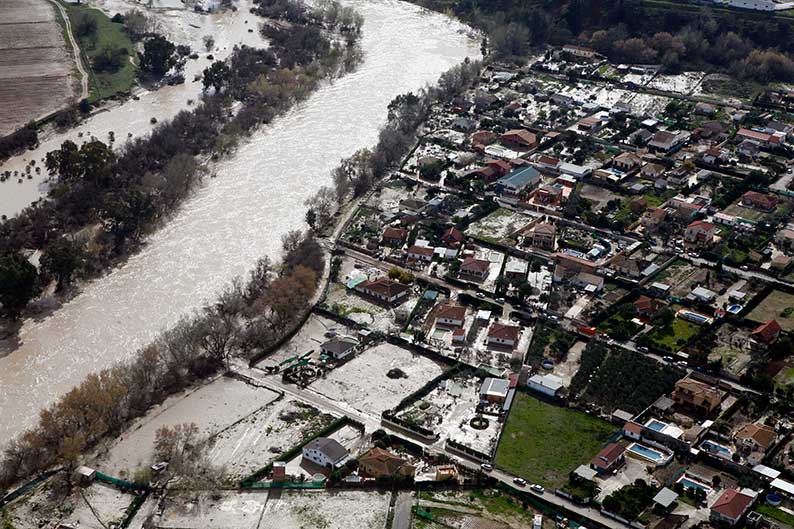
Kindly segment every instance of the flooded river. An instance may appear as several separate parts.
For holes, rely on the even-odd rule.
[[[394,96],[435,81],[439,74],[468,57],[479,57],[479,43],[467,37],[460,23],[395,0],[351,1],[365,17],[363,44],[366,59],[357,71],[321,89],[305,103],[254,136],[235,155],[215,169],[219,178],[211,179],[164,228],[151,237],[146,247],[122,266],[84,288],[83,292],[46,319],[25,322],[21,332],[22,346],[0,360],[0,410],[5,418],[0,425],[0,446],[33,423],[40,408],[48,404],[93,371],[112,365],[211,298],[235,276],[246,273],[260,255],[278,256],[281,234],[304,226],[305,199],[330,180],[329,172],[339,161],[361,147],[374,144],[386,116],[386,106]],[[134,111],[122,119],[140,119]],[[143,118],[148,119],[151,112],[142,108]]]

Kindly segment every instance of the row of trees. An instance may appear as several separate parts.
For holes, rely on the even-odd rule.
[[[372,150],[366,149],[359,150],[350,157],[341,161],[339,166],[332,172],[333,186],[324,186],[305,203],[310,207],[307,213],[307,222],[314,230],[328,226],[331,218],[342,204],[351,197],[356,198],[370,190],[375,183],[400,163],[416,140],[416,132],[421,123],[426,119],[433,104],[447,101],[470,85],[478,78],[481,66],[479,62],[467,61],[451,69],[441,75],[436,86],[420,91],[417,95],[411,92],[397,96],[389,103],[387,122],[380,132],[377,144]]]
[[[205,88],[216,87],[215,92],[205,94],[202,104],[190,111],[182,111],[169,121],[158,124],[149,136],[128,140],[119,150],[97,139],[80,145],[67,141],[46,156],[46,167],[52,176],[53,186],[47,198],[0,225],[0,258],[19,255],[22,249],[40,249],[44,252],[40,276],[25,274],[26,289],[11,288],[0,278],[0,301],[6,293],[15,298],[10,304],[2,303],[3,314],[11,318],[17,318],[28,301],[37,295],[41,287],[54,278],[62,290],[76,278],[94,275],[137,247],[141,239],[171,213],[202,179],[205,170],[195,158],[203,154],[222,155],[233,150],[241,138],[309,96],[323,79],[340,75],[354,67],[361,54],[356,45],[345,40],[340,43],[329,43],[324,53],[291,68],[282,66],[301,53],[278,44],[267,50],[244,47],[236,48],[226,62],[217,62],[205,71]],[[242,101],[242,107],[235,115],[229,111],[233,101]],[[294,45],[316,47],[316,43],[290,42]],[[97,234],[83,228],[97,225],[101,227]],[[145,47],[159,39],[155,37],[148,40]],[[166,58],[174,54],[170,52],[161,55]]]
[[[81,454],[109,435],[117,435],[135,418],[144,414],[151,406],[161,403],[166,397],[211,374],[227,368],[232,355],[239,354],[249,357],[273,346],[301,320],[314,294],[325,263],[321,248],[310,233],[291,232],[283,238],[284,257],[281,265],[275,266],[266,258],[259,261],[246,282],[235,280],[215,301],[190,318],[186,318],[135,354],[131,360],[92,375],[42,412],[37,426],[9,444],[0,463],[0,488],[7,487],[18,480],[58,464],[73,468]],[[173,440],[174,436],[163,435],[161,450],[175,450],[166,446],[167,437]]]
[[[517,0],[457,0],[454,4],[455,14],[487,30],[493,53],[499,58],[523,57],[531,46],[568,43],[576,40],[591,46],[615,61],[641,63],[661,63],[669,70],[696,68],[716,69],[763,82],[773,80],[789,81],[794,79],[794,65],[789,54],[794,52],[794,22],[771,14],[748,14],[712,9],[706,6],[686,5],[680,9],[653,5],[637,0],[610,0],[602,2],[579,0],[528,2]],[[415,0],[421,4],[445,10],[449,5],[436,0]]]

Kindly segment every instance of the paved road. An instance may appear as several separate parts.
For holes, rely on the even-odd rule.
[[[410,529],[412,518],[413,492],[402,491],[397,493],[396,499],[393,509],[393,517],[391,529]]]
[[[81,94],[80,99],[87,99],[89,94],[89,89],[88,85],[89,77],[82,61],[82,56],[80,48],[74,36],[69,17],[64,7],[57,0],[49,0],[59,11],[64,22],[66,33],[73,51],[76,66],[81,76]]]

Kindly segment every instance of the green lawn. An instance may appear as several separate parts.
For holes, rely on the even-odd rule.
[[[81,49],[85,65],[90,71],[90,91],[89,100],[95,101],[110,97],[130,91],[135,82],[137,71],[137,66],[129,61],[131,56],[136,61],[135,46],[124,29],[122,24],[113,22],[101,11],[82,5],[69,5],[67,8],[73,32]],[[126,49],[128,55],[119,69],[114,72],[95,72],[92,66],[92,59],[108,48],[113,49]],[[97,27],[96,31],[93,35],[77,36],[78,21],[83,14],[91,17],[96,21]]]
[[[613,426],[602,420],[580,412],[549,404],[523,393],[518,393],[513,403],[496,453],[495,464],[499,468],[525,478],[532,483],[539,483],[547,487],[557,487],[567,482],[569,473],[579,465],[587,462],[599,452],[615,430]]]
[[[760,513],[768,517],[778,521],[789,526],[794,527],[794,516],[779,509],[768,505],[759,505],[755,510]]]
[[[652,331],[648,336],[649,340],[661,348],[670,350],[671,352],[677,351],[687,344],[690,340],[700,332],[701,328],[697,325],[679,318],[674,318],[671,323],[663,328]]]

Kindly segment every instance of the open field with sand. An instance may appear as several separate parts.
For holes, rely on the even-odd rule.
[[[54,8],[45,0],[0,0],[0,135],[11,133],[28,122],[39,118],[67,104],[72,96],[71,81],[72,59],[66,49],[62,31]]]

